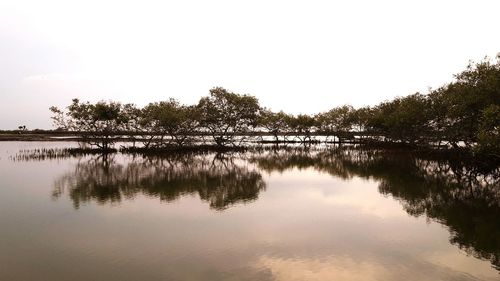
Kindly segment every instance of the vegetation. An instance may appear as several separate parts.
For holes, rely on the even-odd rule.
[[[125,128],[124,125],[128,123],[129,116],[123,112],[124,107],[121,103],[115,102],[106,102],[102,101],[94,104],[80,102],[79,99],[73,99],[72,103],[68,108],[67,114],[54,106],[49,109],[55,114],[52,118],[55,126],[64,130],[82,132],[86,132],[82,136],[86,142],[104,150],[108,150],[114,142],[113,137],[116,133],[121,131]]]
[[[312,116],[304,114],[300,114],[296,116],[292,116],[292,118],[287,119],[289,123],[289,127],[299,140],[303,142],[312,140],[311,136],[313,132],[317,130],[317,124],[316,119]]]
[[[235,136],[248,132],[257,126],[258,116],[260,108],[257,98],[247,95],[239,95],[228,91],[220,87],[217,87],[210,90],[210,96],[202,98],[199,102],[198,109],[200,112],[200,124],[202,129],[208,131],[217,145],[222,146],[229,144],[235,144]]]
[[[181,146],[188,142],[192,133],[199,125],[198,111],[196,107],[183,105],[174,99],[155,103],[151,103],[141,110],[140,111],[141,120],[137,123],[139,128],[146,128],[147,132],[154,133],[149,138],[145,146],[148,147],[156,136],[156,146],[160,146],[164,144],[165,136],[169,137],[167,143],[171,142]]]
[[[18,129],[19,133],[27,131],[27,127],[24,125],[20,125],[19,127],[18,125]]]
[[[276,142],[279,142],[279,136],[284,135],[286,140],[286,134],[291,130],[290,125],[290,121],[293,117],[291,115],[287,114],[282,111],[277,112],[273,112],[268,109],[262,109],[259,118],[259,125],[270,133],[274,138]]]
[[[112,137],[125,132],[139,136],[145,147],[173,145],[181,146],[196,141],[196,137],[208,137],[218,146],[236,146],[249,135],[267,134],[273,136],[275,142],[286,141],[288,136],[293,135],[301,142],[313,142],[315,135],[336,136],[339,142],[346,138],[367,141],[381,141],[414,146],[424,146],[465,148],[493,157],[500,158],[499,130],[500,126],[500,57],[495,60],[486,59],[478,63],[470,63],[466,70],[456,75],[454,81],[424,95],[419,93],[383,102],[376,106],[356,109],[348,105],[337,107],[325,112],[314,115],[302,114],[295,116],[282,112],[275,112],[261,107],[256,97],[237,94],[220,87],[212,88],[209,96],[201,98],[197,105],[184,105],[172,99],[147,105],[143,108],[112,102],[83,103],[75,99],[66,112],[52,106],[54,124],[60,129],[82,134],[86,142],[107,150],[116,139]]]

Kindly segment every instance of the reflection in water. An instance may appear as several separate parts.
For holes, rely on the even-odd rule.
[[[468,253],[477,257],[490,260],[495,268],[500,269],[500,168],[486,169],[467,164],[461,161],[454,161],[432,157],[418,156],[412,153],[377,150],[349,149],[342,149],[319,151],[310,151],[302,150],[272,151],[262,155],[255,156],[250,160],[256,163],[261,169],[269,171],[282,171],[292,168],[303,168],[312,167],[317,170],[325,172],[337,177],[348,178],[355,176],[372,179],[379,181],[379,191],[383,194],[391,195],[401,202],[406,212],[414,216],[424,215],[447,226],[451,234],[450,241]]]
[[[68,193],[74,204],[75,208],[79,208],[81,204],[93,200],[102,204],[107,203],[118,203],[124,199],[134,198],[138,193],[156,197],[163,201],[173,201],[186,194],[198,194],[201,199],[210,203],[210,207],[218,210],[222,210],[236,203],[249,201],[257,199],[259,192],[264,189],[266,185],[259,173],[237,162],[234,155],[216,154],[200,154],[185,153],[159,157],[153,157],[137,158],[121,163],[115,159],[115,156],[98,157],[78,162],[73,170],[59,178],[55,183],[53,194],[55,198],[60,197],[64,192]]]
[[[237,154],[193,153],[175,153],[159,156],[141,156],[115,155],[86,157],[79,160],[74,169],[56,180],[53,192],[55,199],[67,193],[76,208],[89,201],[95,201],[101,204],[118,203],[125,199],[132,199],[139,193],[157,198],[163,201],[172,201],[184,195],[198,194],[201,199],[210,203],[210,208],[222,210],[235,204],[256,200],[266,184],[260,172],[282,172],[292,169],[312,169],[343,179],[358,177],[377,181],[379,192],[391,196],[400,202],[407,213],[413,216],[425,216],[446,226],[450,233],[450,242],[477,258],[489,260],[496,269],[500,271],[500,167],[486,169],[461,161],[430,155],[423,155],[397,150],[381,150],[337,147],[328,149],[287,148],[278,150],[262,149]]]

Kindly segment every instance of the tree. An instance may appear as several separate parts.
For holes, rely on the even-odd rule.
[[[500,159],[500,106],[492,104],[482,111],[482,118],[481,118],[478,136],[478,151],[484,154],[488,154],[497,158]]]
[[[352,119],[353,126],[356,126],[356,130],[362,132],[360,131],[365,131],[368,129],[367,126],[371,117],[372,117],[373,110],[369,107],[361,107],[363,108],[356,109],[352,112],[351,116],[352,115],[351,119]]]
[[[316,128],[316,119],[312,116],[304,114],[300,114],[298,115],[288,119],[289,125],[287,126],[289,126],[296,136],[301,142],[305,142],[306,140],[311,141],[311,134]]]
[[[240,95],[229,91],[221,87],[217,87],[210,90],[210,96],[201,98],[197,106],[200,116],[200,125],[210,133],[215,143],[219,146],[224,146],[228,144],[235,144],[235,137],[246,133],[257,126],[258,116],[260,108],[258,101],[255,97],[247,95]]]
[[[23,132],[27,131],[27,129],[26,125],[22,125],[18,126],[19,135],[20,134]]]
[[[487,58],[479,63],[470,63],[465,71],[455,75],[457,81],[451,84],[448,88],[446,93],[447,109],[447,115],[451,122],[451,132],[455,134],[460,140],[465,142],[468,146],[477,141],[480,129],[480,122],[478,122],[482,117],[484,110],[491,105],[500,105],[500,58],[494,63]]]
[[[67,113],[56,107],[49,108],[55,114],[52,118],[55,126],[63,129],[81,134],[85,142],[98,147],[104,150],[110,149],[115,140],[111,137],[124,129],[128,121],[126,115],[122,113],[124,107],[121,103],[115,102],[109,102],[101,101],[94,104],[87,102],[80,102],[79,99],[73,99],[72,104],[67,107]]]
[[[349,105],[345,105],[343,106],[334,108],[326,112],[321,113],[316,116],[317,124],[321,133],[325,135],[328,138],[332,134],[337,134],[340,139],[340,134],[351,131],[355,121],[354,116],[355,111],[353,107]]]
[[[479,146],[477,151],[486,151],[492,155],[498,155],[497,132],[498,107],[500,107],[500,56],[495,62],[487,58],[479,63],[470,63],[467,69],[456,75],[454,81],[424,95],[419,93],[383,102],[376,106],[356,109],[349,105],[340,106],[314,116],[301,114],[296,116],[260,108],[258,100],[254,96],[236,94],[220,87],[212,88],[209,96],[201,98],[196,106],[184,105],[173,99],[150,104],[143,108],[113,102],[83,103],[76,98],[68,108],[68,113],[52,106],[54,124],[61,130],[68,130],[81,133],[83,138],[99,147],[107,149],[112,142],[111,138],[117,132],[125,130],[133,136],[134,142],[138,134],[147,148],[152,144],[159,146],[170,143],[182,145],[194,139],[195,134],[203,136],[210,135],[217,146],[235,145],[237,139],[242,141],[257,127],[270,133],[278,143],[280,134],[286,136],[292,133],[302,142],[311,141],[313,133],[321,133],[327,137],[334,133],[340,138],[354,136],[354,132],[366,132],[379,138],[416,145],[430,145],[446,143],[454,148],[465,147],[472,148]],[[19,131],[25,130],[25,126],[20,126]]]
[[[188,106],[180,104],[176,99],[170,99],[169,100],[150,104],[144,108],[144,114],[147,118],[146,126],[151,127],[152,132],[160,135],[160,144],[162,144],[164,136],[168,135],[170,139],[169,140],[180,146],[184,145],[194,134],[199,125],[199,116],[197,108],[194,106]]]
[[[391,101],[383,102],[373,109],[373,115],[367,123],[367,126],[374,131],[382,134],[394,140],[413,143],[428,135],[429,122],[430,122],[428,101],[424,95],[418,93],[405,97],[399,97]]]
[[[149,148],[150,145],[157,136],[154,131],[154,129],[150,121],[151,117],[147,114],[143,108],[139,108],[134,105],[130,104],[126,104],[123,108],[122,113],[125,117],[127,121],[125,127],[128,132],[134,134],[130,136],[133,141],[133,145],[135,148],[135,141],[138,140],[142,142],[145,148]]]
[[[351,130],[353,125],[353,116],[354,108],[348,104],[343,106],[334,108],[326,112],[319,114],[318,119],[319,126],[322,132],[346,132]]]
[[[289,119],[292,117],[282,111],[275,113],[268,109],[265,109],[260,112],[259,121],[259,125],[265,128],[268,132],[272,134],[276,142],[280,141],[279,140],[279,135],[286,133],[289,128]]]

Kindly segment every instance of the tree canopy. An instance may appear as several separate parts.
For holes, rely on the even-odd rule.
[[[222,146],[230,143],[234,143],[234,138],[236,135],[248,132],[257,126],[258,116],[260,109],[258,100],[253,96],[236,94],[220,87],[217,87],[210,90],[210,95],[201,99],[198,104],[198,109],[200,113],[200,125],[210,133],[215,143]]]
[[[349,105],[340,106],[315,115],[302,114],[294,115],[261,107],[257,98],[253,96],[234,93],[221,87],[211,88],[208,96],[202,97],[196,105],[184,105],[173,99],[151,103],[140,109],[133,105],[102,101],[96,103],[82,102],[75,98],[65,111],[52,107],[54,125],[60,129],[76,132],[82,132],[89,142],[105,149],[113,142],[112,135],[124,131],[140,134],[146,146],[152,145],[161,146],[167,144],[183,145],[194,140],[193,135],[208,136],[217,146],[236,145],[249,134],[256,131],[272,135],[277,143],[281,135],[285,141],[287,136],[293,135],[303,142],[312,141],[315,134],[332,135],[363,133],[373,139],[417,145],[444,145],[450,147],[468,147],[498,157],[499,153],[500,93],[500,58],[493,60],[487,58],[479,63],[472,63],[451,82],[425,94],[418,93],[382,102],[376,106],[366,107],[356,109]]]

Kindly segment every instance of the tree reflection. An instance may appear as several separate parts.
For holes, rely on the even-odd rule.
[[[125,199],[131,199],[140,194],[157,198],[163,201],[173,201],[184,195],[197,193],[202,200],[209,202],[211,208],[222,210],[232,205],[257,199],[259,192],[267,187],[260,173],[241,163],[237,163],[237,159],[234,155],[226,154],[203,154],[179,153],[166,156],[148,157],[134,157],[130,159],[117,159],[118,156],[98,157],[79,161],[73,170],[56,180],[53,195],[56,199],[67,191],[76,209],[83,203],[93,201],[103,204],[109,203],[114,204],[118,203]]]
[[[53,196],[57,198],[66,192],[77,209],[81,204],[92,201],[102,204],[117,204],[126,198],[133,198],[139,194],[158,198],[163,201],[172,201],[184,195],[196,194],[204,201],[209,202],[211,208],[221,210],[238,203],[256,200],[259,193],[267,187],[259,171],[282,172],[291,169],[305,169],[310,168],[344,179],[359,177],[378,181],[380,193],[391,196],[400,202],[407,213],[413,216],[425,216],[446,226],[450,233],[450,241],[468,253],[479,258],[490,260],[494,267],[500,271],[500,167],[490,167],[468,162],[461,156],[454,157],[431,154],[424,154],[403,150],[366,149],[351,147],[340,147],[320,149],[287,147],[279,149],[257,149],[252,152],[219,154],[206,152],[172,153],[161,156],[141,156],[114,154],[99,156],[86,156],[78,162],[73,170],[56,180]]]
[[[414,216],[426,215],[427,218],[440,222],[450,230],[450,241],[468,253],[477,257],[490,260],[495,268],[500,269],[500,167],[482,167],[459,159],[455,161],[451,158],[442,159],[442,157],[433,155],[421,155],[406,151],[341,148],[318,150],[294,149],[264,152],[249,159],[263,170],[280,172],[293,168],[312,168],[341,178],[348,179],[354,176],[379,181],[379,191],[383,194],[390,195],[400,202],[407,213]]]

